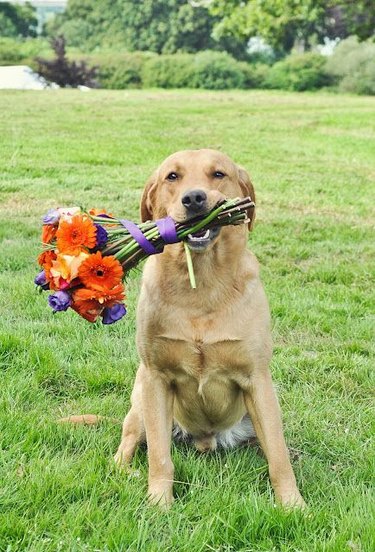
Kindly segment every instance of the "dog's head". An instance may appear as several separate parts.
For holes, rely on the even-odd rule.
[[[141,201],[141,218],[143,222],[149,220],[162,218],[168,215],[180,223],[210,211],[221,199],[250,196],[255,203],[255,193],[249,177],[246,171],[232,162],[229,157],[218,151],[207,149],[188,150],[175,153],[166,159],[154,173],[146,184]],[[220,228],[213,228],[208,231],[190,235],[188,239],[189,247],[195,251],[204,251],[217,240],[220,233]],[[254,210],[248,227],[251,229],[255,217]]]

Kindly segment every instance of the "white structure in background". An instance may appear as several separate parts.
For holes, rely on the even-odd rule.
[[[29,66],[2,66],[0,69],[0,89],[36,90],[42,90],[50,87],[43,77],[34,72]],[[56,83],[55,85],[52,85],[53,88],[57,87]]]
[[[324,44],[321,44],[316,46],[316,50],[322,55],[327,56],[331,56],[336,46],[340,41],[340,38],[330,39],[326,36],[324,39]]]
[[[252,36],[248,41],[247,47],[247,51],[250,55],[253,54],[261,54],[272,59],[274,55],[273,49],[262,37],[258,36]]]

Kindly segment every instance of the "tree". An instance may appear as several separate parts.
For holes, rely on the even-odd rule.
[[[215,42],[211,36],[214,22],[214,18],[209,14],[208,10],[202,7],[194,7],[188,3],[183,3],[178,9],[170,14],[169,26],[167,39],[162,48],[162,53],[173,53],[177,51],[192,52],[216,47]]]
[[[375,2],[371,0],[345,1],[321,0],[213,0],[208,5],[211,13],[220,19],[213,32],[218,36],[232,35],[245,40],[253,36],[261,36],[278,51],[287,52],[299,41],[306,49],[313,42],[319,41],[325,37],[334,38],[338,37],[343,38],[351,34],[357,34],[362,40],[374,35],[375,21]]]
[[[35,10],[28,1],[23,5],[15,5],[8,2],[0,2],[0,37],[11,37],[15,38],[20,37],[35,37],[37,34],[37,25],[38,23]]]
[[[341,27],[342,32],[336,36],[343,38],[352,35],[356,35],[362,41],[375,36],[375,2],[372,0],[358,0],[354,2],[349,0],[342,2],[330,2],[331,6],[328,8],[328,12],[335,21],[337,27]]]
[[[158,53],[193,52],[206,49],[226,49],[226,43],[230,44],[232,53],[240,55],[246,50],[245,42],[232,39],[223,43],[212,36],[212,31],[218,19],[211,14],[206,6],[198,5],[197,1],[177,0],[70,0],[66,10],[46,26],[50,37],[63,32],[69,44],[79,47],[84,50],[91,50],[99,47],[122,48],[132,51],[139,50],[146,50]]]

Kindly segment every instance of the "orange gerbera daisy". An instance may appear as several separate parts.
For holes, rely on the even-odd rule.
[[[43,243],[48,244],[55,238],[56,234],[57,228],[51,225],[43,225],[42,230],[42,241]]]
[[[89,301],[95,301],[97,305],[99,305],[102,307],[110,307],[117,303],[121,302],[125,299],[125,295],[124,288],[123,284],[119,284],[110,289],[106,288],[98,289],[93,289],[81,288],[77,290],[73,293],[73,300],[75,305],[79,308],[83,304]]]
[[[77,255],[85,248],[94,248],[96,244],[96,228],[92,221],[87,216],[75,215],[69,220],[64,220],[60,223],[56,234],[57,240],[57,247],[61,253],[72,255]]]
[[[91,255],[85,260],[81,264],[78,271],[78,276],[86,287],[93,289],[100,289],[105,288],[109,290],[121,282],[123,275],[123,270],[119,261],[113,256],[102,256],[101,251]]]

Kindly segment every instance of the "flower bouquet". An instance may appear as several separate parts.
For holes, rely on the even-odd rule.
[[[43,251],[38,258],[38,262],[42,269],[35,279],[35,284],[42,290],[49,290],[53,292],[48,298],[48,302],[54,312],[65,311],[70,307],[88,321],[94,322],[101,317],[103,324],[111,324],[121,319],[126,313],[124,280],[127,273],[141,261],[150,255],[162,252],[165,245],[183,241],[187,257],[187,262],[191,284],[195,287],[194,274],[188,245],[184,241],[187,237],[218,226],[243,224],[249,221],[249,211],[255,207],[251,197],[221,201],[211,212],[196,217],[184,223],[178,223],[170,217],[138,224],[131,221],[117,218],[101,210],[93,209],[87,212],[78,207],[53,209],[44,216],[42,234]]]

